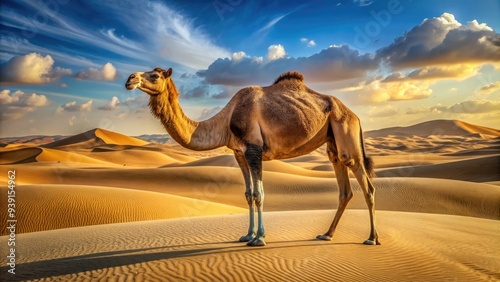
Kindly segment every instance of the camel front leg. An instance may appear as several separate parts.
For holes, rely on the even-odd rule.
[[[243,175],[246,189],[245,192],[245,197],[247,201],[249,208],[249,226],[247,235],[242,236],[239,240],[241,242],[248,242],[256,237],[256,231],[254,222],[254,218],[255,212],[254,213],[253,193],[252,189],[253,185],[251,179],[250,170],[247,162],[244,155],[241,151],[235,151],[235,157]]]
[[[258,215],[258,224],[257,233],[255,237],[246,244],[249,246],[265,246],[265,230],[263,220],[263,214],[264,192],[262,181],[262,153],[263,151],[261,146],[249,144],[245,153],[245,158],[249,166],[253,187],[253,200],[257,209]]]

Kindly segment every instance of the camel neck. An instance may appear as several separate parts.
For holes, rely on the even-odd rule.
[[[173,82],[167,85],[165,92],[155,96],[150,97],[149,105],[153,114],[160,120],[167,131],[177,143],[186,148],[198,151],[215,149],[227,145],[229,135],[227,130],[228,126],[224,115],[220,113],[209,119],[201,122],[194,121],[187,117],[180,106],[178,99],[179,95]]]

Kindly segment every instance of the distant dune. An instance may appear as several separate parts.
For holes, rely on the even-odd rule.
[[[436,136],[445,135],[456,135],[461,136],[473,134],[481,134],[490,137],[500,137],[500,130],[479,126],[456,120],[435,120],[405,127],[394,127],[364,132],[366,137],[384,137],[392,135],[399,136],[425,136],[438,135]]]
[[[7,170],[16,170],[16,239],[19,244],[15,280],[65,281],[70,280],[116,280],[173,281],[185,279],[200,281],[442,281],[500,281],[500,236],[500,131],[455,120],[438,120],[406,127],[397,127],[365,132],[367,154],[373,157],[377,175],[374,179],[377,217],[381,246],[365,246],[360,243],[368,237],[369,223],[365,200],[355,179],[350,179],[354,195],[331,242],[315,241],[315,236],[326,231],[338,205],[338,188],[333,169],[323,146],[307,155],[285,160],[264,161],[266,248],[250,248],[236,241],[248,229],[248,209],[244,194],[243,177],[231,151],[226,148],[194,152],[175,144],[157,144],[153,140],[165,140],[163,135],[141,136],[152,140],[143,140],[98,128],[66,138],[37,136],[2,139],[9,142],[0,146],[0,182],[7,183]],[[7,246],[7,205],[0,204],[0,245]],[[8,188],[4,184],[0,189],[0,198],[7,199]],[[0,280],[5,281],[6,268],[5,264],[0,267]]]
[[[148,142],[132,137],[127,136],[106,130],[97,128],[77,135],[72,136],[50,143],[43,145],[43,147],[50,148],[55,148],[57,147],[61,149],[66,148],[73,148],[84,149],[106,144],[132,145],[141,146],[148,144]]]

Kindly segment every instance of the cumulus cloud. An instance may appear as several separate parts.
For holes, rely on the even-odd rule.
[[[474,101],[465,101],[449,106],[438,105],[430,108],[431,111],[439,113],[445,112],[450,113],[471,114],[475,114],[493,112],[500,111],[500,101],[478,100]]]
[[[500,90],[500,81],[496,81],[498,82],[494,82],[481,87],[479,90],[479,93],[482,94],[489,94],[494,92],[498,90]]]
[[[278,45],[272,45],[268,47],[268,52],[266,58],[268,61],[272,61],[280,59],[285,58],[286,54],[284,47],[280,44],[276,44]]]
[[[301,38],[300,41],[301,42],[305,44],[306,44],[307,47],[312,47],[316,46],[316,44],[314,40],[310,40],[306,38]]]
[[[86,80],[107,81],[112,81],[116,79],[118,74],[116,68],[109,62],[105,64],[104,64],[102,68],[101,69],[91,68],[78,72],[75,76],[75,78],[82,80]]]
[[[80,104],[79,104],[75,101],[70,102],[66,103],[61,106],[57,108],[56,112],[58,113],[71,112],[89,112],[91,111],[91,107],[93,103],[93,100],[90,100],[84,103]]]
[[[246,57],[246,53],[242,51],[238,51],[240,52],[234,52],[232,55],[232,61],[238,62],[242,60],[242,59]]]
[[[377,51],[377,57],[385,60],[394,68],[399,69],[412,67],[433,66],[437,65],[454,64],[496,62],[500,62],[500,47],[497,43],[500,39],[499,34],[495,33],[492,28],[484,24],[480,24],[476,21],[472,21],[464,25],[457,21],[453,14],[445,13],[440,16],[430,19],[425,19],[420,25],[415,27],[397,39],[390,45]]]
[[[17,91],[12,94],[10,90],[6,89],[1,91],[0,92],[0,108],[2,113],[2,117],[6,120],[13,120],[21,118],[27,113],[34,112],[37,108],[47,106],[50,104],[50,100],[44,95],[34,93],[28,94],[22,91]]]
[[[260,57],[239,57],[237,61],[227,58],[217,60],[210,65],[208,69],[196,72],[199,76],[204,78],[207,83],[228,86],[243,86],[251,84],[255,84],[264,85],[272,83],[277,76],[286,71],[296,70],[302,73],[305,77],[306,82],[329,82],[361,77],[365,75],[367,71],[377,69],[378,63],[371,54],[362,54],[346,45],[339,46],[333,45],[311,56],[298,58],[286,57],[286,53],[283,46],[279,45],[271,45],[268,50],[267,60],[264,60]]]
[[[71,70],[58,67],[53,68],[54,61],[50,55],[46,55],[45,57],[38,53],[31,53],[26,55],[13,57],[6,63],[0,66],[0,82],[16,84],[44,84],[59,80],[64,75],[71,75]]]
[[[104,106],[98,107],[99,110],[112,111],[116,110],[120,108],[119,104],[120,104],[118,97],[114,96],[113,96],[111,100]]]

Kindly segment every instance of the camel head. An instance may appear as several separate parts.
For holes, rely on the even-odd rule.
[[[160,68],[155,68],[154,70],[147,72],[137,72],[130,75],[125,85],[128,90],[133,90],[137,88],[146,93],[153,96],[161,93],[165,91],[167,81],[169,81],[172,74],[172,69],[165,70]]]

